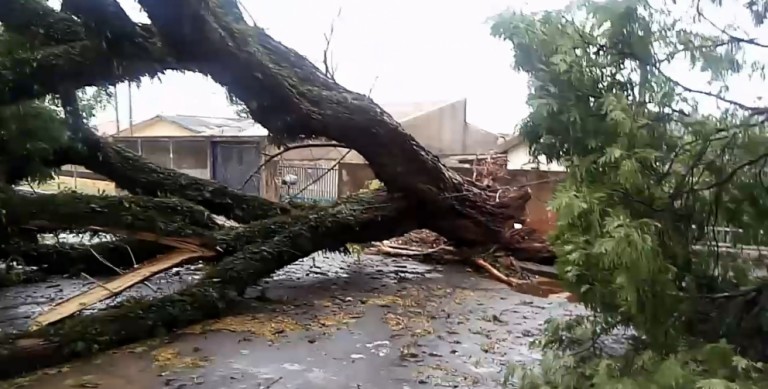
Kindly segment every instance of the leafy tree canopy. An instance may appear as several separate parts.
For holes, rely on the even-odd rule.
[[[514,44],[516,69],[530,75],[528,102],[531,112],[519,128],[534,156],[561,162],[568,168],[568,180],[559,189],[551,205],[558,214],[558,229],[550,239],[558,254],[558,270],[569,290],[577,295],[593,315],[570,322],[552,323],[539,345],[552,351],[540,371],[518,370],[523,387],[604,388],[755,388],[768,386],[761,362],[768,359],[764,340],[768,338],[765,281],[753,275],[745,261],[718,249],[724,228],[737,229],[733,237],[740,243],[765,246],[762,231],[768,230],[768,188],[765,184],[768,155],[765,109],[727,98],[730,82],[739,77],[761,86],[765,81],[765,64],[755,59],[766,46],[732,27],[714,23],[706,13],[740,12],[757,27],[764,23],[768,2],[751,1],[746,4],[632,0],[580,1],[560,10],[531,14],[508,12],[495,16],[491,34]],[[622,356],[607,356],[599,350],[600,338],[621,328],[632,330],[636,337]],[[687,85],[673,76],[672,68],[686,62],[691,74],[706,74],[705,86]]]

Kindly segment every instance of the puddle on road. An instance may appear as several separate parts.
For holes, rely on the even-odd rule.
[[[148,343],[130,353],[127,349],[102,355],[91,361],[72,364],[65,371],[56,371],[36,377],[28,388],[66,388],[62,382],[84,376],[96,376],[104,388],[259,388],[278,382],[274,388],[400,388],[426,385],[481,388],[496,388],[508,363],[516,361],[529,363],[539,358],[526,347],[546,318],[578,313],[579,306],[519,294],[496,282],[480,277],[461,268],[422,264],[405,259],[370,256],[353,257],[336,254],[318,254],[282,270],[265,283],[267,296],[281,304],[269,304],[267,311],[242,314],[192,327],[173,336],[169,344]],[[19,303],[52,297],[64,299],[88,283],[77,280],[57,280],[55,286],[9,288]],[[0,306],[0,326],[5,330],[25,325],[41,306],[30,303],[26,306]],[[153,286],[165,284],[163,291],[176,290],[200,275],[198,270],[187,268],[170,277],[152,279]],[[170,372],[157,364],[158,349],[166,352]],[[137,286],[132,293],[149,293],[148,288]]]

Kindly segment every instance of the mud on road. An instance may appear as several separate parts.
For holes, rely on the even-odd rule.
[[[533,363],[538,357],[527,345],[539,332],[545,319],[581,313],[581,307],[561,300],[534,297],[513,292],[507,287],[456,266],[427,265],[404,259],[370,256],[354,257],[324,254],[311,257],[283,270],[264,284],[267,303],[260,302],[234,316],[192,327],[175,334],[109,352],[94,358],[39,372],[28,377],[3,383],[4,387],[44,388],[48,389],[82,387],[139,389],[154,388],[352,388],[373,389],[435,387],[462,388],[498,388],[509,363]],[[6,290],[9,296],[16,296],[0,308],[0,328],[7,330],[27,326],[31,317],[43,308],[39,302],[52,295],[62,300],[84,286],[84,281],[59,280],[41,287],[25,286]],[[186,269],[171,277],[161,276],[151,280],[153,286],[172,290],[197,277],[195,269]],[[150,288],[138,285],[131,294],[149,294]],[[263,299],[255,288],[250,294],[254,301]]]

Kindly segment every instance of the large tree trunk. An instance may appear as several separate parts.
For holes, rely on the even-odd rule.
[[[247,26],[238,13],[209,0],[142,0],[142,4],[164,44],[156,44],[153,30],[144,28],[142,34],[124,34],[125,45],[112,44],[107,55],[117,59],[132,58],[127,64],[107,65],[92,56],[104,47],[87,40],[47,49],[68,51],[66,56],[44,51],[34,58],[21,56],[0,63],[0,74],[0,84],[8,85],[0,94],[0,105],[57,91],[61,81],[73,87],[117,82],[128,76],[155,73],[168,68],[181,68],[207,74],[226,87],[247,105],[253,117],[279,138],[287,139],[325,137],[344,143],[361,153],[367,160],[379,179],[393,192],[401,193],[431,212],[454,222],[431,227],[458,244],[497,244],[512,246],[505,238],[508,222],[523,221],[519,199],[497,202],[471,182],[465,180],[445,167],[408,134],[385,112],[368,98],[337,85],[302,56],[279,43],[259,28]],[[92,1],[93,13],[80,15],[92,29],[99,33],[116,29],[124,20],[111,27],[108,18],[97,16],[112,15],[108,6],[113,0]],[[128,50],[135,46],[147,48],[143,50]],[[13,71],[18,67],[24,68],[23,72]],[[169,53],[171,64],[164,56]],[[149,61],[155,66],[144,66]],[[80,51],[95,51],[89,54]]]
[[[378,178],[391,191],[401,193],[432,212],[457,221],[447,229],[444,223],[430,227],[458,244],[503,243],[508,221],[521,221],[523,214],[508,210],[504,203],[492,204],[490,197],[471,181],[466,180],[440,163],[437,157],[425,149],[387,113],[366,96],[351,91],[335,83],[304,57],[278,42],[258,26],[249,27],[239,14],[208,0],[140,0],[164,44],[173,52],[176,59],[190,68],[208,75],[227,88],[247,106],[253,119],[265,126],[273,135],[286,139],[322,137],[341,142],[360,153],[368,162]]]
[[[33,332],[16,335],[5,339],[0,347],[0,377],[6,377],[64,362],[74,358],[143,339],[154,334],[170,331],[207,319],[218,317],[242,301],[240,297],[247,286],[279,269],[320,250],[338,250],[348,243],[385,239],[408,232],[418,226],[413,218],[404,219],[402,215],[413,215],[415,211],[405,201],[377,192],[353,197],[330,209],[321,209],[284,217],[277,227],[272,219],[255,223],[245,228],[220,233],[220,246],[223,253],[236,253],[225,258],[204,280],[177,293],[151,301],[125,304],[93,315],[74,318]],[[76,343],[85,347],[72,347]]]

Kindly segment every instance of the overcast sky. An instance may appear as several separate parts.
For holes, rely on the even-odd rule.
[[[333,61],[338,65],[337,81],[349,88],[366,94],[373,84],[372,96],[378,103],[443,100],[466,97],[468,101],[468,121],[494,132],[512,132],[516,124],[528,113],[525,104],[527,78],[510,69],[513,57],[511,44],[490,37],[488,18],[510,7],[532,11],[548,8],[559,8],[568,3],[564,0],[520,1],[510,0],[356,0],[242,0],[243,4],[259,25],[267,29],[271,35],[319,64],[325,44],[324,36],[341,8],[341,16],[336,22],[332,47]],[[232,116],[232,110],[226,101],[223,88],[201,75],[176,73],[164,76],[161,82],[146,82],[133,91],[133,120],[137,122],[158,114],[180,114],[214,116]],[[749,103],[762,90],[743,80],[730,86],[734,94],[744,96]],[[692,85],[702,87],[704,80],[692,74],[683,63],[670,71]],[[121,125],[128,124],[127,85],[118,86]],[[147,20],[134,0],[120,0],[124,7],[137,20]],[[97,116],[96,122],[114,120],[115,110],[111,109]],[[729,19],[720,11],[715,16],[724,23]],[[746,19],[735,19],[744,26]]]
[[[510,44],[491,37],[487,19],[513,4],[528,9],[535,9],[521,1],[507,0],[460,0],[452,1],[430,0],[367,0],[363,1],[327,0],[243,0],[243,4],[259,25],[267,29],[272,36],[300,52],[316,63],[320,63],[325,45],[324,36],[341,7],[341,15],[336,23],[332,46],[333,61],[338,65],[337,80],[348,88],[365,93],[374,85],[372,96],[378,103],[444,100],[466,97],[468,101],[468,121],[495,132],[511,132],[517,122],[525,116],[526,77],[511,70],[512,48]],[[160,113],[218,116],[232,116],[232,110],[226,101],[223,88],[201,75],[176,73],[163,77],[161,82],[146,82],[132,93],[134,123]],[[127,86],[123,84],[118,87],[121,126],[128,123]],[[134,0],[121,0],[133,18],[146,20]],[[114,120],[114,109],[97,116],[97,122]],[[543,1],[551,8],[562,6],[566,1]]]

